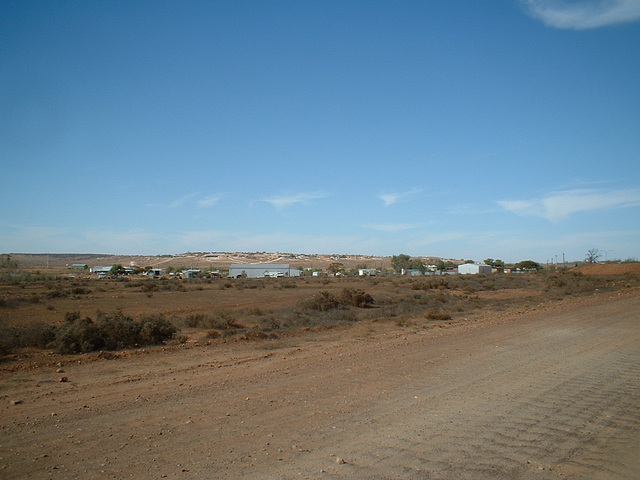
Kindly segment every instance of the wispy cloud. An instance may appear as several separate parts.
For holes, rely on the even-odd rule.
[[[219,202],[222,197],[221,193],[216,195],[210,195],[197,200],[197,205],[200,207],[210,207]]]
[[[361,226],[364,228],[380,231],[387,232],[395,232],[411,230],[420,227],[416,224],[398,223],[399,224],[366,224]]]
[[[580,30],[596,28],[618,24],[632,22],[640,20],[640,2],[636,0],[583,0],[579,1],[557,0],[521,0],[531,16],[540,20],[547,25],[555,28]]]
[[[186,194],[181,197],[174,200],[168,203],[147,203],[145,206],[153,208],[167,208],[174,209],[182,206],[190,202],[195,199],[198,195],[198,193],[192,193],[190,194]],[[197,200],[196,203],[199,207],[209,207],[215,204],[223,197],[220,193],[216,195],[211,195],[203,197]]]
[[[523,216],[538,216],[553,222],[562,221],[573,213],[640,206],[640,190],[636,189],[612,190],[584,189],[575,189],[562,191],[552,192],[541,198],[529,200],[506,200],[497,202],[501,207],[515,214]]]
[[[326,192],[317,191],[319,192],[305,192],[287,195],[279,195],[263,199],[264,202],[269,203],[276,208],[284,208],[295,204],[306,203],[312,200],[328,197]]]
[[[184,204],[188,201],[196,196],[195,192],[192,194],[188,194],[181,197],[171,202],[169,205],[170,208],[176,208]]]
[[[385,208],[396,203],[401,200],[405,199],[408,197],[412,196],[421,192],[421,190],[415,188],[404,192],[396,193],[390,193],[379,195],[379,198],[384,202]]]

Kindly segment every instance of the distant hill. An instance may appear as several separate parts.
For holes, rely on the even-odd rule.
[[[13,253],[9,255],[17,262],[20,268],[29,269],[61,269],[73,264],[86,264],[90,267],[95,266],[106,266],[116,264],[127,266],[136,265],[142,267],[149,266],[162,268],[167,266],[197,268],[214,268],[227,269],[232,263],[288,263],[295,267],[324,268],[335,262],[342,263],[345,268],[354,268],[364,266],[368,268],[390,268],[390,257],[383,257],[360,255],[331,255],[272,253],[263,252],[257,253],[226,252],[222,253],[188,253],[173,255],[144,256],[139,255],[91,254],[33,254]]]

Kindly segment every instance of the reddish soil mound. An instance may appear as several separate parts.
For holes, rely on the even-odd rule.
[[[635,274],[640,274],[640,263],[625,263],[621,264],[593,264],[580,266],[572,269],[574,271],[582,273],[586,275],[618,275],[630,273]]]

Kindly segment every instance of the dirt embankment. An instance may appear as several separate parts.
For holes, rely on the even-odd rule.
[[[640,274],[640,263],[603,264],[599,264],[589,264],[571,269],[572,271],[579,272],[586,275],[613,275],[636,274]]]
[[[640,343],[640,295],[637,291],[593,296],[541,307],[522,313],[484,314],[455,325],[346,338],[330,337],[319,343],[303,338],[291,339],[289,344],[262,342],[168,350],[88,363],[68,362],[58,366],[1,373],[0,476],[6,479],[31,478],[161,478],[296,479],[300,478],[491,479],[631,479],[640,478],[640,357],[637,350]]]

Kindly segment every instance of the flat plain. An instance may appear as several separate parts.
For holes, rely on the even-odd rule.
[[[2,478],[379,478],[420,479],[533,478],[640,478],[640,292],[637,273],[611,268],[607,271],[538,273],[518,276],[340,278],[258,279],[153,282],[149,280],[104,281],[66,277],[3,283],[0,316],[6,329],[26,328],[34,323],[65,324],[68,311],[96,319],[96,312],[118,310],[132,318],[151,313],[163,316],[181,328],[174,339],[161,345],[64,355],[48,348],[22,347],[6,352],[0,365],[0,469]],[[324,311],[318,298],[343,299],[344,290],[371,295],[373,303],[333,305]],[[234,325],[215,323],[220,315]]]

